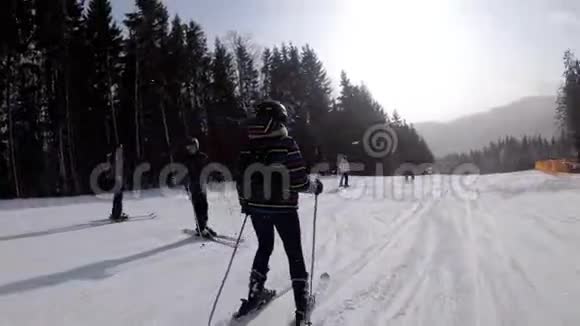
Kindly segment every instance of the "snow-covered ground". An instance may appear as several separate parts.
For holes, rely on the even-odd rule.
[[[315,326],[478,325],[484,326],[503,325],[580,325],[580,178],[571,176],[552,176],[534,172],[527,172],[449,181],[448,177],[419,177],[413,185],[403,185],[400,178],[354,178],[355,187],[338,193],[335,179],[325,180],[327,192],[319,197],[316,274],[329,271],[332,281],[325,296],[321,298],[313,317]],[[113,225],[100,225],[92,221],[108,216],[110,201],[87,197],[47,200],[0,201],[0,326],[36,325],[105,325],[134,326],[153,325],[207,325],[207,318],[232,249],[221,244],[199,242],[186,238],[179,230],[194,225],[191,206],[184,196],[164,196],[148,191],[138,200],[127,194],[125,210],[134,216],[156,211],[158,218]],[[223,320],[238,307],[240,298],[246,295],[250,266],[256,246],[256,239],[249,223],[216,314],[216,322]],[[210,203],[210,224],[223,233],[236,235],[242,221],[235,195],[231,190],[226,196],[213,194]],[[287,325],[293,314],[293,302],[290,292],[273,303],[249,325]],[[283,289],[289,285],[288,266],[281,243],[277,239],[268,286]],[[303,194],[300,208],[305,256],[310,261],[314,198]]]

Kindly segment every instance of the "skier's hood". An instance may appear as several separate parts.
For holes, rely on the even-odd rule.
[[[249,139],[252,140],[270,138],[275,138],[284,137],[288,136],[288,132],[286,127],[282,123],[278,122],[273,119],[258,118],[254,118],[249,121],[247,126],[248,134]]]

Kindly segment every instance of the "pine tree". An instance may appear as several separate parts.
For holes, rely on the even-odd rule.
[[[309,139],[305,139],[303,143],[310,145],[310,155],[316,156],[317,149],[327,147],[330,142],[331,135],[325,131],[329,127],[326,123],[327,115],[330,110],[331,98],[331,92],[330,83],[323,65],[314,50],[309,45],[302,48],[300,67],[300,80],[302,84],[302,95],[303,97],[300,101],[308,117],[307,122],[311,131]],[[313,156],[310,161],[317,160]]]
[[[263,98],[271,98],[272,86],[272,75],[271,77],[272,71],[272,54],[271,49],[267,48],[263,51],[262,58],[262,62],[261,75],[262,81],[261,94]]]
[[[27,169],[31,165],[26,163],[35,163],[39,160],[31,162],[27,159],[34,159],[39,152],[36,140],[38,129],[36,127],[38,119],[34,105],[33,100],[36,71],[34,64],[34,50],[32,45],[33,25],[34,14],[32,1],[4,1],[0,6],[0,169],[10,172],[0,176],[0,195],[20,197],[25,195]]]
[[[270,74],[269,78],[270,84],[270,98],[279,100],[283,101],[284,97],[284,93],[283,82],[285,77],[284,68],[284,58],[278,47],[273,47],[270,63]]]
[[[578,160],[580,160],[580,61],[576,59],[573,53],[569,50],[565,52],[564,59],[564,64],[565,68],[563,85],[561,87],[558,99],[558,106],[557,111],[558,117],[569,133],[574,140],[574,143],[577,150]]]
[[[187,134],[199,137],[206,136],[207,130],[206,129],[207,122],[205,109],[209,103],[210,97],[210,69],[211,59],[207,45],[206,37],[200,25],[192,21],[188,25],[186,29],[186,64],[183,69],[187,72],[186,93],[187,91],[187,105],[186,114],[184,118]]]
[[[402,126],[403,124],[403,122],[400,115],[396,109],[393,113],[392,120],[392,124],[395,126]]]
[[[129,30],[130,39],[126,47],[127,57],[126,70],[127,77],[132,77],[133,83],[126,77],[124,91],[129,94],[133,94],[131,101],[133,105],[135,141],[134,145],[136,162],[146,161],[152,164],[151,175],[155,175],[170,159],[171,136],[168,124],[168,115],[166,106],[168,101],[167,86],[167,77],[164,69],[168,54],[166,46],[168,37],[168,15],[167,10],[160,0],[136,0],[137,11],[127,15],[125,23]],[[131,96],[125,95],[126,100]]]
[[[167,50],[168,52],[166,64],[164,68],[166,74],[168,99],[167,97],[168,118],[169,118],[168,124],[173,132],[174,138],[172,142],[177,142],[178,139],[182,139],[188,134],[188,127],[185,122],[185,118],[187,113],[186,109],[188,101],[187,92],[188,74],[188,70],[183,68],[187,65],[187,51],[185,39],[187,26],[182,24],[180,18],[176,15],[171,25],[171,31],[167,43]]]
[[[127,138],[125,124],[121,124],[121,110],[119,93],[121,78],[121,60],[122,40],[121,31],[113,20],[110,0],[90,0],[86,15],[86,39],[88,48],[86,61],[87,99],[87,105],[81,117],[79,134],[84,141],[79,154],[83,159],[84,164],[87,169],[84,173],[86,177],[91,169],[104,159],[105,155],[110,152]]]
[[[236,146],[235,142],[238,138],[230,132],[232,127],[231,121],[239,119],[245,116],[243,109],[239,105],[235,92],[235,84],[234,59],[220,39],[216,39],[214,51],[211,66],[211,99],[210,104],[207,109],[211,156],[218,162],[231,165],[235,158],[235,150]]]
[[[326,115],[330,109],[330,96],[331,92],[330,83],[322,63],[313,49],[308,46],[302,48],[301,69],[301,79],[304,84],[305,107],[306,106],[312,121],[315,128],[321,128]]]
[[[211,68],[212,78],[212,102],[222,104],[235,104],[236,100],[235,95],[235,81],[233,63],[233,57],[231,53],[229,53],[227,49],[219,39],[216,39],[215,46]]]
[[[240,102],[243,108],[247,110],[258,97],[259,95],[259,73],[255,66],[254,60],[251,55],[249,49],[248,41],[238,35],[234,35],[234,52],[236,65],[237,81],[237,86]]]
[[[58,184],[54,187],[57,193],[71,194],[79,192],[81,186],[78,174],[76,154],[76,150],[78,139],[75,126],[79,116],[79,108],[83,106],[85,87],[78,82],[83,80],[82,72],[78,68],[83,66],[82,59],[85,51],[84,47],[83,2],[75,0],[61,0],[56,4],[39,1],[35,1],[34,13],[35,31],[34,39],[35,47],[39,52],[39,62],[42,79],[39,83],[42,87],[40,100],[43,105],[39,106],[42,123],[48,128],[45,141],[45,175],[52,175],[50,170],[54,169],[58,171]],[[51,162],[58,162],[58,166],[52,166]]]
[[[289,46],[282,46],[286,53],[284,56],[285,60],[283,67],[283,71],[286,77],[284,79],[285,83],[284,87],[285,95],[284,101],[293,105],[295,109],[295,114],[299,116],[306,124],[309,120],[308,112],[304,106],[305,94],[304,82],[302,78],[301,60],[299,48],[291,43]]]
[[[86,68],[84,60],[87,55],[85,22],[83,16],[84,4],[84,0],[66,0],[65,19],[65,49],[63,65],[64,75],[64,102],[66,121],[67,161],[70,167],[70,171],[72,190],[71,194],[77,194],[82,192],[82,186],[79,174],[77,152],[79,145],[78,128],[76,128],[82,108],[86,107],[86,91],[88,87],[83,69]]]

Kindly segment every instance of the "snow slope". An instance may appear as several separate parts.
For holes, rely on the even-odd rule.
[[[415,185],[404,185],[399,178],[353,178],[356,186],[345,192],[336,190],[336,180],[326,179],[327,192],[319,198],[316,275],[328,270],[333,278],[313,317],[316,326],[475,325],[580,325],[580,216],[579,212],[580,178],[568,176],[551,176],[533,172],[520,173],[479,177],[470,189],[455,189],[466,182],[431,182],[449,178],[438,176],[417,178]],[[87,197],[47,200],[0,201],[0,325],[123,325],[207,325],[207,317],[232,249],[222,244],[197,242],[184,237],[179,229],[194,225],[191,206],[182,195],[163,196],[149,191],[140,199],[126,199],[125,210],[134,216],[155,211],[159,218],[112,225],[96,225],[90,222],[106,217],[110,208],[110,201]],[[240,298],[245,296],[250,266],[256,246],[256,240],[249,223],[214,321],[220,322],[238,307]],[[234,193],[230,190],[226,195],[211,194],[210,221],[221,233],[236,234],[242,220]],[[287,325],[293,314],[292,296],[290,292],[273,303],[249,325]],[[269,286],[281,289],[289,285],[287,264],[281,244],[279,239],[272,259]],[[305,194],[300,201],[305,256],[310,259],[314,197]]]

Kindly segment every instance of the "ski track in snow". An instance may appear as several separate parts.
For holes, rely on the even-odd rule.
[[[426,177],[418,177],[414,184],[405,184],[398,196],[374,196],[355,186],[347,190],[335,191],[337,180],[325,179],[328,192],[319,197],[316,273],[315,281],[322,272],[329,272],[332,280],[312,316],[315,326],[368,325],[512,326],[580,325],[580,254],[580,217],[577,203],[580,193],[580,178],[576,176],[552,176],[530,171],[521,173],[481,176],[475,186],[479,194],[476,200],[462,200],[449,189],[420,189]],[[218,243],[189,239],[180,230],[194,225],[192,207],[184,196],[163,197],[150,190],[139,200],[126,196],[125,208],[131,216],[155,212],[159,218],[128,223],[96,225],[89,223],[108,215],[110,202],[87,197],[49,200],[45,199],[0,201],[0,326],[75,325],[207,325],[207,318],[232,249]],[[249,222],[241,246],[214,318],[214,325],[226,320],[247,293],[248,276],[257,243]],[[235,192],[229,191],[226,197],[210,194],[210,223],[222,233],[235,236],[242,222]],[[290,291],[273,302],[248,325],[262,326],[289,325],[293,316],[293,297]],[[277,239],[267,286],[281,290],[290,285],[288,267],[281,241]],[[300,211],[304,254],[309,268],[312,233],[313,196],[302,194]],[[404,184],[393,178],[354,178],[352,184]]]

